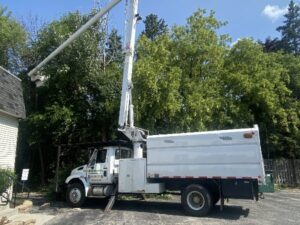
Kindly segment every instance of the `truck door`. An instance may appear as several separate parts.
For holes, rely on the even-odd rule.
[[[108,177],[108,170],[107,149],[98,149],[100,150],[95,150],[92,156],[88,165],[87,172],[87,176],[91,184],[100,184],[107,183],[109,182]]]

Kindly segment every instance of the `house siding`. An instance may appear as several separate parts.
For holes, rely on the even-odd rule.
[[[4,114],[0,112],[0,167],[6,169],[6,168],[14,170],[15,164],[16,150],[18,134],[18,119],[15,118]]]
[[[9,169],[14,170],[15,166],[16,151],[18,134],[18,119],[25,119],[25,109],[23,97],[21,80],[5,69],[0,66],[0,168]],[[12,185],[8,190],[10,200],[12,196]],[[2,204],[3,205],[2,199],[0,196],[0,208]]]

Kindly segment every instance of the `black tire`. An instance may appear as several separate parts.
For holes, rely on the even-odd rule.
[[[181,203],[186,213],[193,216],[203,216],[207,215],[210,211],[212,207],[212,198],[210,193],[205,187],[198,185],[191,185],[187,187],[186,187],[182,193],[181,198]]]
[[[66,199],[68,203],[71,207],[78,207],[82,206],[82,205],[85,201],[86,197],[85,196],[85,191],[83,185],[78,183],[72,183],[74,184],[69,184],[67,190],[66,195]]]

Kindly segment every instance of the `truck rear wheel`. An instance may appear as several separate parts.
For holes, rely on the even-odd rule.
[[[198,185],[191,185],[184,189],[182,193],[181,198],[181,203],[183,207],[187,214],[194,216],[204,216],[208,214],[212,206],[212,200],[211,196],[209,192],[205,187]]]
[[[84,203],[85,199],[85,193],[84,188],[81,184],[77,183],[73,183],[73,184],[68,185],[66,197],[67,202],[68,202],[71,207],[79,207]]]

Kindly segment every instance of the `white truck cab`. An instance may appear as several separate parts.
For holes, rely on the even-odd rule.
[[[120,159],[132,158],[133,154],[132,149],[127,148],[118,146],[109,146],[111,147],[106,147],[95,149],[86,168],[87,170],[87,177],[91,185],[92,184],[110,184],[114,183],[116,178],[118,174],[119,162]]]
[[[131,146],[120,142],[117,146],[116,143],[107,143],[100,147],[94,149],[93,153],[89,160],[88,164],[80,166],[72,170],[70,175],[65,182],[68,186],[67,191],[67,201],[73,206],[80,206],[84,201],[85,197],[107,197],[111,195],[114,187],[116,185],[119,171],[119,163],[120,159],[125,159],[133,157],[133,151]]]

